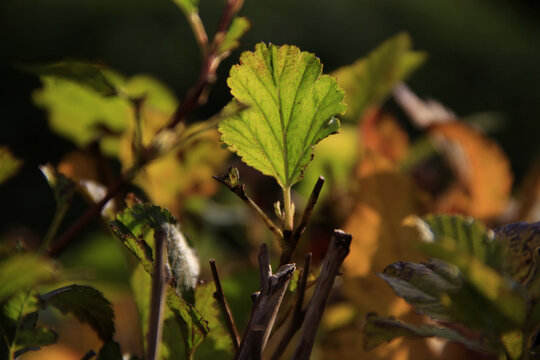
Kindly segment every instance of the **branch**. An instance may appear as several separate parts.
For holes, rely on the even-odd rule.
[[[162,328],[162,322],[164,294],[166,283],[165,277],[164,254],[164,250],[166,238],[166,234],[161,228],[155,229],[155,258],[153,275],[152,280],[151,298],[149,322],[147,357],[148,360],[155,360],[159,358],[159,347],[161,342]]]
[[[129,172],[124,175],[114,184],[110,188],[104,198],[92,206],[70,227],[61,235],[48,252],[48,255],[52,257],[57,257],[64,250],[80,231],[82,231],[96,216],[100,214],[102,209],[106,203],[120,193],[131,181],[135,175],[135,173]]]
[[[199,75],[196,84],[191,87],[183,101],[174,113],[164,129],[173,129],[193,110],[206,102],[206,94],[208,89],[216,80],[216,72],[220,62],[229,54],[217,54],[224,37],[224,34],[228,28],[233,17],[240,9],[243,4],[243,0],[229,0],[226,5],[222,13],[221,20],[216,34],[212,43],[203,59]],[[206,42],[201,40],[197,37],[199,45]]]
[[[314,294],[308,306],[299,340],[295,352],[292,358],[296,360],[309,360],[318,327],[331,290],[336,277],[339,273],[341,265],[346,256],[348,255],[352,236],[340,230],[334,230],[333,236],[323,262],[322,268]]]
[[[252,209],[255,213],[280,240],[280,242],[283,238],[283,233],[273,222],[260,208],[251,198],[249,198],[245,192],[245,185],[239,183],[238,170],[235,168],[229,168],[226,173],[220,176],[213,176],[213,178],[219,182],[224,185],[232,192],[240,198],[248,207]]]
[[[312,214],[315,206],[318,200],[320,193],[325,181],[324,177],[320,176],[317,181],[315,185],[309,198],[301,218],[298,224],[292,233],[289,233],[290,235],[283,239],[284,247],[280,260],[280,266],[289,263],[292,259],[294,252]]]
[[[223,316],[236,353],[238,352],[239,346],[239,338],[235,324],[229,307],[227,302],[221,285],[215,260],[211,259],[209,261],[215,285],[216,289],[213,295],[216,300],[217,301]]]
[[[294,308],[292,318],[286,331],[276,348],[272,356],[271,360],[279,360],[284,353],[289,343],[292,339],[294,335],[301,327],[305,316],[305,312],[303,309],[303,305],[309,274],[312,254],[308,253],[305,258],[305,263],[302,272],[302,276],[298,285],[296,304]]]
[[[269,278],[272,274],[272,270],[268,250],[266,243],[262,243],[260,247],[258,255],[259,270],[260,276],[260,286],[261,290],[264,289],[265,285]]]
[[[262,289],[253,306],[249,321],[237,354],[234,360],[245,360],[260,359],[263,351],[265,347],[288,284],[296,268],[294,264],[289,264],[279,268],[276,274],[272,275],[271,272],[264,282]],[[267,267],[261,264],[260,269]],[[260,253],[258,258],[265,256]],[[263,252],[263,247],[260,248]]]

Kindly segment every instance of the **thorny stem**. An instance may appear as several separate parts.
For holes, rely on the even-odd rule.
[[[211,259],[209,261],[215,285],[216,289],[213,296],[217,301],[223,316],[225,320],[226,325],[234,347],[235,353],[237,353],[239,348],[239,337],[230,309],[226,300],[225,295],[222,289],[216,264],[215,260]]]
[[[161,341],[164,294],[166,283],[165,276],[164,255],[166,236],[165,230],[158,228],[155,232],[155,258],[152,282],[151,298],[148,337],[147,360],[155,360],[159,358],[159,348]]]

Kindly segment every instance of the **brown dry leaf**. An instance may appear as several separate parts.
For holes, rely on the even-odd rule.
[[[409,139],[407,134],[399,125],[396,119],[390,114],[381,112],[380,108],[371,108],[366,113],[361,124],[363,143],[365,147],[383,155],[394,163],[397,163],[406,157],[409,149]]]
[[[463,123],[456,122],[433,125],[429,130],[430,135],[456,175],[457,181],[448,191],[437,199],[436,212],[442,212],[459,213],[472,216],[486,221],[500,216],[506,209],[509,203],[511,187],[513,179],[508,158],[496,143],[478,131]]]

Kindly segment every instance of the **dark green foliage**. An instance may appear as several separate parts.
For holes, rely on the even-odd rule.
[[[97,333],[100,339],[106,342],[112,339],[115,331],[114,318],[114,313],[110,302],[104,298],[101,292],[89,286],[76,285],[74,284],[54,290],[43,295],[39,295],[39,299],[42,307],[47,306],[53,306],[65,314],[69,313],[73,315],[80,321],[89,324]]]

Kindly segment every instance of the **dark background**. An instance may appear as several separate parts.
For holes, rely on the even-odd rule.
[[[230,98],[225,82],[228,70],[237,60],[240,50],[252,49],[256,42],[288,43],[317,54],[325,65],[325,73],[360,58],[387,38],[401,31],[410,32],[415,49],[427,51],[428,62],[417,71],[409,81],[410,87],[422,97],[433,97],[463,116],[480,112],[494,112],[503,119],[502,125],[490,135],[497,139],[510,158],[518,184],[539,153],[540,112],[540,6],[537,1],[467,0],[246,0],[241,13],[252,21],[253,27],[244,39],[242,46],[222,64],[219,79],[206,106],[193,116],[203,118],[218,111]],[[38,208],[47,213],[54,209],[54,200],[36,166],[49,161],[54,163],[74,145],[48,131],[45,114],[31,103],[31,93],[40,86],[38,78],[16,70],[13,64],[52,62],[67,58],[81,58],[105,63],[127,76],[139,73],[151,74],[172,88],[180,100],[195,80],[199,66],[198,49],[183,14],[170,0],[0,0],[0,144],[7,145],[26,163],[21,173],[3,185],[0,191],[0,232],[24,224],[43,234],[51,217],[30,217]],[[216,24],[224,1],[202,0],[201,15],[211,35]]]

